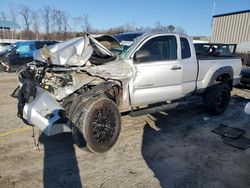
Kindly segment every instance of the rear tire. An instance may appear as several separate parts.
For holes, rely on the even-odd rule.
[[[92,98],[85,102],[82,106],[81,113],[75,120],[75,126],[83,136],[86,142],[88,149],[95,153],[103,153],[111,149],[116,142],[119,136],[121,127],[121,116],[116,104],[111,100],[107,98]],[[81,137],[78,136],[76,140]]]
[[[226,109],[227,108],[230,101],[231,94],[229,84],[225,83],[220,83],[218,84],[213,86],[208,90],[204,96],[204,100],[205,110],[209,115],[219,115],[223,113]]]

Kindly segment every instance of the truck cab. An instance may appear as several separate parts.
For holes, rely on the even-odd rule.
[[[195,90],[198,66],[195,51],[191,40],[188,36],[181,34],[158,34],[145,36],[143,41],[141,41],[127,53],[126,58],[128,59],[132,59],[132,66],[136,74],[136,76],[130,81],[130,92],[132,105],[137,106],[159,102],[168,100],[172,100],[180,98],[190,93]]]

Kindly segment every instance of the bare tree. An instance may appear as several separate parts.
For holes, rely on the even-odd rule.
[[[185,30],[181,27],[175,26],[175,27],[174,31],[180,33],[187,34]]]
[[[68,29],[70,27],[69,24],[70,15],[68,13],[64,12],[63,12],[63,21],[62,19],[64,33],[63,36],[63,38],[64,40],[68,39],[67,33],[68,33],[67,27]]]
[[[51,14],[52,22],[54,27],[54,31],[57,31],[59,34],[62,30],[62,21],[63,13],[62,11],[57,9],[53,9]]]
[[[50,30],[50,22],[51,10],[52,10],[50,6],[44,6],[41,11],[42,15],[42,17],[45,27],[46,37],[44,38],[48,39],[51,37],[49,36]]]
[[[136,31],[137,30],[137,26],[136,22],[132,21],[133,22],[128,22],[124,25],[123,26],[124,31],[127,32],[132,31]]]
[[[0,15],[1,13],[1,19],[3,20],[7,20],[6,12],[2,11],[1,11]]]
[[[10,5],[9,3],[9,19],[14,22],[17,22],[17,10],[15,4],[11,3]]]
[[[81,26],[83,27],[83,31],[88,33],[91,32],[92,28],[90,22],[89,23],[89,18],[88,14],[86,14],[82,16],[83,23],[82,21],[83,25]]]
[[[40,39],[39,38],[39,31],[40,23],[39,25],[40,21],[39,15],[37,11],[33,11],[32,15],[33,19],[33,30],[35,34],[36,40]]]
[[[73,17],[72,20],[72,27],[74,32],[78,32],[81,30],[79,29],[83,21],[82,22],[82,17],[80,16],[76,17]]]
[[[64,38],[65,32],[67,32],[68,24],[68,19],[69,17],[67,13],[61,10],[56,9],[52,9],[51,16],[52,23],[53,27],[51,27],[51,28],[53,32],[53,39],[56,40],[62,40],[60,39]]]
[[[8,12],[8,16],[10,21],[17,22],[17,9],[15,4],[11,3],[10,2]],[[15,29],[11,31],[12,35],[12,38],[16,38],[16,28],[13,28]]]
[[[70,27],[69,22],[70,16],[67,12],[57,9],[51,9],[51,13],[50,17],[51,21],[51,25],[50,29],[52,34],[52,39],[55,40],[59,40],[66,39],[67,37],[67,33]]]
[[[19,8],[19,13],[22,17],[24,21],[25,26],[25,30],[30,31],[31,20],[32,16],[32,10],[28,7],[24,5],[20,5]]]
[[[24,30],[19,32],[25,37],[31,39],[32,37],[37,39],[41,38],[42,35],[44,39],[64,40],[72,37],[81,36],[84,32],[99,33],[106,33],[113,34],[132,31],[143,31],[148,32],[152,31],[173,32],[178,32],[185,33],[185,30],[180,27],[173,26],[169,25],[163,25],[160,21],[156,21],[153,26],[147,26],[139,27],[136,23],[132,21],[116,27],[112,27],[104,30],[93,28],[90,23],[88,14],[71,18],[71,16],[66,12],[60,9],[55,8],[48,6],[43,6],[40,10],[35,12],[27,6],[21,5],[9,4],[9,9],[7,13],[4,11],[0,11],[0,19],[6,20],[10,20],[15,22],[19,21],[19,13],[21,19],[24,23]],[[39,31],[43,24],[44,28],[44,33],[40,32]]]
[[[168,31],[168,28],[167,27],[162,25],[160,21],[156,21],[154,25],[154,28],[151,30],[155,31],[160,32]]]

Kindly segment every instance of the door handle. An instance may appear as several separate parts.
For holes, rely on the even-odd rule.
[[[174,66],[170,69],[173,70],[178,70],[183,68],[178,66]]]

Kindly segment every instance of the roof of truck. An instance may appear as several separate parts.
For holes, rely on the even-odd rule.
[[[148,32],[143,34],[141,37],[145,38],[156,35],[178,35],[182,37],[186,37],[189,38],[189,36],[185,34],[177,32],[158,32],[154,31],[152,32]]]

